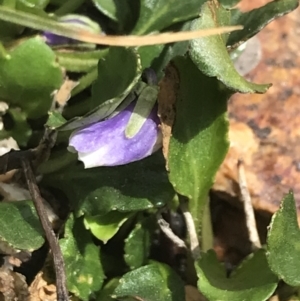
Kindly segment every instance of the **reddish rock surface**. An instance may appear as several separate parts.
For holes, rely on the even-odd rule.
[[[229,101],[230,131],[231,148],[216,178],[214,189],[234,196],[238,195],[237,182],[237,158],[242,158],[245,162],[246,175],[253,202],[255,208],[272,212],[276,211],[284,194],[293,189],[297,203],[297,207],[300,214],[300,54],[300,9],[297,10],[271,23],[258,34],[262,49],[262,59],[256,68],[246,75],[247,79],[257,83],[272,83],[273,85],[266,94],[261,95],[257,94],[247,95],[237,94]],[[248,10],[262,5],[269,1],[244,1],[241,6],[243,10]]]

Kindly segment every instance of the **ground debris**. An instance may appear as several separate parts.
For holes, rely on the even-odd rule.
[[[29,295],[28,301],[55,301],[57,300],[56,287],[53,283],[47,281],[50,281],[44,277],[44,273],[42,271],[37,274],[37,275],[34,280],[31,284],[29,288],[29,292],[30,296]]]
[[[263,95],[256,94],[234,95],[229,102],[230,132],[231,147],[227,156],[217,175],[214,189],[219,192],[226,193],[231,197],[238,197],[237,182],[237,172],[236,163],[241,157],[244,161],[246,177],[254,208],[272,213],[278,209],[283,195],[293,188],[297,205],[298,213],[300,213],[300,126],[299,120],[300,110],[299,104],[300,90],[300,79],[299,75],[300,59],[298,52],[300,45],[299,35],[300,25],[299,19],[300,13],[299,9],[292,13],[270,24],[258,34],[262,48],[262,59],[256,68],[245,77],[250,81],[264,83],[270,82],[274,85]],[[251,1],[243,1],[247,3],[252,6]],[[248,7],[242,10],[251,9]]]
[[[0,301],[14,301],[27,300],[28,296],[29,296],[28,287],[26,281],[25,276],[24,276],[9,269],[8,269],[4,266],[0,268]]]

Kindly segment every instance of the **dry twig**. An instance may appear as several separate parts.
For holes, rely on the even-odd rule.
[[[238,169],[239,185],[240,189],[241,197],[243,204],[246,220],[246,225],[248,230],[249,236],[250,241],[252,245],[252,249],[255,250],[261,248],[261,244],[257,229],[257,227],[253,208],[251,199],[250,194],[248,190],[245,172],[244,164],[242,160],[238,160]]]
[[[200,256],[200,250],[199,241],[197,233],[195,226],[194,221],[188,207],[188,201],[186,200],[181,200],[180,205],[186,224],[189,237],[190,241],[190,247],[193,258],[196,261]]]
[[[158,214],[157,217],[158,225],[159,225],[161,230],[174,244],[180,248],[187,248],[185,242],[176,235],[175,235],[170,226],[168,222],[167,222],[162,218],[161,214]]]
[[[26,157],[22,162],[22,168],[26,179],[27,185],[37,212],[44,231],[47,240],[51,249],[53,256],[54,266],[56,274],[57,298],[58,301],[69,301],[68,292],[66,284],[66,278],[65,271],[64,262],[61,250],[58,243],[58,240],[53,230],[45,209],[43,204],[43,200],[40,193],[36,180],[35,176],[32,170],[31,164]]]

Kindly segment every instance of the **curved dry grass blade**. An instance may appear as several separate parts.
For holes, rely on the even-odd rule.
[[[242,29],[242,26],[231,26],[227,27],[224,27],[193,31],[174,32],[143,36],[102,36],[89,33],[85,32],[78,32],[76,39],[86,42],[97,44],[107,45],[112,46],[146,46],[160,44],[164,44],[183,41],[203,37],[219,34],[226,33],[236,30]]]
[[[49,31],[59,35],[64,36],[84,42],[112,46],[143,46],[169,43],[182,41],[219,34],[226,33],[237,30],[241,30],[243,26],[232,26],[215,28],[195,31],[173,32],[158,34],[143,36],[108,36],[95,34],[85,31],[80,30],[75,28],[71,28],[54,20],[35,15],[28,13],[10,9],[0,6],[0,20],[1,20],[43,31]]]

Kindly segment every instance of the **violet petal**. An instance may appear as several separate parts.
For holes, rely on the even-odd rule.
[[[140,160],[150,155],[161,146],[161,134],[158,126],[159,122],[157,115],[157,107],[154,108],[138,133],[134,137],[129,139],[125,135],[125,129],[130,117],[136,102],[130,104],[127,108],[110,119],[89,125],[73,133],[70,138],[69,143],[69,150],[74,150],[78,152],[78,158],[84,163],[85,168],[89,168],[99,166],[110,166],[123,165],[131,162]]]
[[[77,15],[71,14],[72,15],[67,15],[60,18],[59,19],[58,21],[71,27],[75,27],[93,33],[100,33],[101,31],[99,25],[91,20],[87,17],[81,15]],[[47,44],[50,45],[54,46],[71,44],[78,43],[78,41],[70,38],[59,35],[57,35],[51,32],[45,31],[43,34]]]

